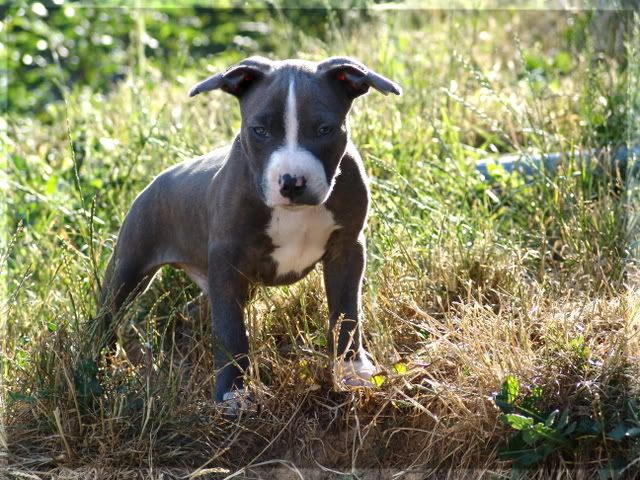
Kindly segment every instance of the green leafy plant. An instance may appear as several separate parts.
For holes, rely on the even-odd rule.
[[[571,408],[555,409],[548,413],[543,413],[538,407],[544,397],[544,392],[538,387],[531,389],[531,393],[522,395],[520,391],[520,383],[514,375],[508,375],[503,382],[501,390],[494,398],[495,403],[502,413],[499,418],[514,431],[499,451],[499,458],[512,461],[515,470],[525,469],[543,461],[553,454],[569,453],[578,450],[580,442],[600,440],[606,443],[611,442],[618,443],[640,437],[640,423],[638,416],[640,412],[637,401],[633,399],[628,401],[625,418],[619,421],[609,428],[606,419],[573,412]],[[614,477],[626,468],[630,459],[615,457],[608,468],[602,470],[601,475],[608,471]]]

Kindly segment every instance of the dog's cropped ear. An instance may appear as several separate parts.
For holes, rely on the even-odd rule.
[[[385,95],[392,93],[396,95],[402,95],[402,88],[397,84],[389,79],[371,70],[361,63],[349,57],[332,57],[318,65],[317,73],[329,76],[331,80],[337,82],[346,92],[351,98],[355,98],[368,92],[369,88],[372,87]]]
[[[263,57],[254,56],[246,59],[222,73],[214,75],[195,85],[189,90],[189,98],[201,93],[217,89],[220,89],[239,98],[257,82],[271,71],[272,67],[272,61]]]

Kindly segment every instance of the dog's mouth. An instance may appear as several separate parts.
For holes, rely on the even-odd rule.
[[[277,207],[280,207],[285,209],[286,210],[292,211],[303,210],[303,209],[313,207],[318,205],[303,204],[299,204],[291,203],[292,204],[277,205]]]
[[[265,202],[266,205],[271,208],[281,208],[292,211],[297,210],[301,210],[306,208],[315,207],[323,205],[323,202],[313,201],[305,201],[301,202],[288,200],[290,201],[280,201],[273,203]]]

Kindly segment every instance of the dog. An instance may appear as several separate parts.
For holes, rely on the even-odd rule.
[[[366,257],[364,231],[369,203],[368,180],[359,153],[350,138],[347,116],[354,99],[374,89],[384,94],[402,95],[400,86],[350,57],[333,57],[319,63],[297,60],[274,61],[261,57],[251,57],[193,86],[188,96],[219,89],[238,98],[241,112],[241,129],[230,145],[162,171],[136,198],[121,227],[112,257],[107,267],[101,295],[101,309],[110,313],[103,318],[112,318],[132,296],[145,289],[158,269],[167,264],[184,270],[210,300],[216,374],[214,396],[216,402],[234,401],[244,396],[243,373],[248,368],[248,344],[243,312],[253,285],[288,285],[303,278],[321,261],[330,315],[329,352],[337,357],[345,383],[352,385],[366,384],[376,369],[363,345],[361,323],[361,290]]]

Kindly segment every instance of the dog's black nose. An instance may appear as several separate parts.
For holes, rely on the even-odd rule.
[[[285,174],[280,177],[279,185],[280,183],[280,192],[282,196],[291,199],[293,199],[299,196],[305,191],[306,187],[306,180],[304,176],[299,177],[288,175],[290,174]]]

